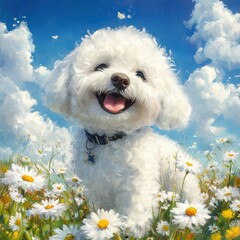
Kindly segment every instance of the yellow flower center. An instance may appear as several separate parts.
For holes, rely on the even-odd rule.
[[[62,189],[61,186],[58,186],[57,189],[60,190]]]
[[[230,192],[226,193],[225,192],[224,196],[232,196],[232,193]]]
[[[106,229],[108,227],[109,223],[109,221],[105,219],[100,219],[102,220],[99,220],[97,224],[98,228],[102,229]]]
[[[76,178],[72,178],[73,183],[74,182],[78,182],[78,179]]]
[[[15,222],[15,225],[20,226],[21,222],[20,218],[19,220],[18,218]]]
[[[169,226],[167,225],[163,225],[162,229],[166,232],[169,231]]]
[[[235,155],[232,153],[228,153],[229,158],[230,157],[233,157]]]
[[[76,238],[71,234],[70,234],[66,235],[67,236],[63,239],[66,240],[74,240]]]
[[[192,165],[193,167],[193,164],[187,161],[186,164],[186,165],[191,167]]]
[[[43,150],[39,149],[38,148],[38,153],[41,154],[43,154]]]
[[[47,205],[46,207],[45,205],[45,209],[51,209],[55,206],[51,205]]]
[[[193,207],[190,207],[186,209],[185,212],[186,215],[192,217],[190,216],[195,216],[197,212],[197,209]]]
[[[23,175],[22,178],[24,181],[30,182],[34,182],[34,178],[28,175]]]

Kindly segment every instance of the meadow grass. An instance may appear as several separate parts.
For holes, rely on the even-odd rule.
[[[85,224],[84,220],[94,210],[89,208],[84,192],[84,188],[80,179],[69,172],[67,166],[54,160],[55,154],[47,163],[43,163],[36,161],[31,161],[31,156],[18,153],[6,159],[1,159],[0,164],[0,177],[1,181],[0,190],[0,240],[7,240],[17,239],[22,240],[37,240],[60,239],[64,240],[81,239],[86,239],[81,234],[81,227]],[[221,143],[215,144],[212,151],[205,153],[206,163],[203,170],[198,175],[203,198],[205,203],[204,207],[210,212],[208,218],[206,218],[204,224],[190,224],[183,228],[175,220],[175,215],[173,210],[178,206],[178,198],[169,197],[172,193],[166,192],[162,189],[156,199],[159,206],[158,212],[154,213],[151,231],[143,238],[138,238],[127,231],[127,227],[119,226],[118,231],[112,233],[112,239],[136,239],[177,240],[194,239],[199,240],[240,239],[240,196],[239,192],[240,188],[240,181],[239,170],[236,168],[239,163],[239,156],[237,152],[230,151],[231,147],[231,143],[226,140]],[[101,223],[100,220],[96,226],[100,232],[105,230],[110,223],[104,219]],[[196,212],[186,215],[191,218]],[[186,170],[186,176],[190,173]],[[91,239],[97,239],[97,237]]]

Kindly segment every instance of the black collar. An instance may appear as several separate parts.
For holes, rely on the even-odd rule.
[[[85,130],[85,134],[88,140],[93,143],[100,145],[105,145],[111,141],[116,141],[114,140],[122,139],[125,135],[126,137],[126,133],[122,132],[117,133],[110,137],[106,136],[107,135],[102,135],[100,136],[96,134],[91,134]]]

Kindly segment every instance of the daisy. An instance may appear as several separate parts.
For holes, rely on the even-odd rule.
[[[167,199],[168,201],[168,196],[166,192],[164,191],[160,191],[156,196],[156,202],[159,202],[157,203],[161,202],[162,203],[166,201]]]
[[[222,144],[227,143],[231,142],[230,141],[228,138],[224,137],[222,138],[220,138],[216,140],[216,143]]]
[[[35,203],[34,202],[33,207],[31,210],[31,214],[34,215],[39,215],[40,217],[47,218],[47,219],[51,217],[51,218],[55,218],[61,216],[62,213],[65,209],[66,211],[66,205],[63,203],[59,203],[59,200],[50,199],[48,200],[42,200],[41,204],[37,203]]]
[[[22,156],[21,159],[22,162],[26,163],[30,163],[31,162],[31,158],[28,156]]]
[[[177,158],[176,161],[176,166],[179,171],[182,172],[190,173],[195,174],[199,173],[201,170],[201,165],[197,161],[190,157],[186,156],[185,158],[181,157],[182,158]]]
[[[81,228],[88,238],[91,239],[96,240],[94,239],[102,240],[109,239],[113,237],[114,233],[118,233],[122,224],[119,214],[115,213],[114,210],[106,211],[102,209],[98,209],[97,213],[91,213],[90,217],[86,219],[83,220],[84,225]]]
[[[170,224],[166,221],[160,221],[157,225],[157,232],[163,236],[169,236],[170,232]]]
[[[204,204],[198,203],[188,203],[188,201],[185,201],[185,203],[176,203],[176,207],[171,210],[171,212],[173,215],[173,223],[179,226],[180,229],[185,229],[183,228],[188,227],[189,229],[193,229],[195,227],[200,226],[204,226],[206,222],[206,220],[210,218],[210,212],[207,208],[206,209]]]
[[[80,231],[77,226],[72,226],[74,225],[69,226],[63,225],[62,229],[54,229],[54,232],[57,233],[49,238],[51,240],[69,240],[80,239]]]
[[[231,203],[230,208],[234,211],[240,211],[240,200],[235,200]]]
[[[208,227],[210,228],[208,228],[211,233],[215,233],[219,231],[219,229],[217,225],[215,224],[213,224]]]
[[[206,169],[211,171],[215,171],[219,170],[219,163],[215,161],[213,161],[209,163],[208,164]]]
[[[19,231],[22,224],[23,227],[26,226],[26,222],[27,222],[26,220],[22,219],[22,217],[21,213],[18,213],[18,211],[15,215],[10,217],[9,224],[10,228],[14,231]]]
[[[20,192],[16,191],[9,191],[9,195],[10,194],[12,200],[18,203],[22,203],[26,201],[26,200]]]
[[[75,186],[79,186],[81,184],[81,180],[76,176],[72,176],[71,178],[67,178],[66,181],[66,183],[70,186],[74,187]]]
[[[235,160],[238,154],[238,153],[231,151],[226,151],[224,154],[224,162],[227,163],[232,163],[230,164],[234,163]]]
[[[202,200],[205,202],[207,201],[209,197],[208,193],[204,192],[202,192],[201,195]]]
[[[53,169],[53,173],[54,171],[57,175],[64,174],[65,174],[68,169],[68,167],[61,162],[56,162],[58,163],[55,162]]]
[[[32,191],[41,190],[45,185],[45,179],[43,175],[37,173],[37,171],[33,169],[28,169],[28,167],[24,167],[14,164],[12,164],[12,170],[8,170],[5,174],[4,178],[3,179],[6,185],[12,185],[16,187],[20,187],[25,190],[28,191]]]
[[[178,201],[180,198],[179,194],[174,192],[169,191],[168,193],[167,191],[167,199],[170,201]]]
[[[59,194],[65,191],[66,190],[64,185],[60,183],[56,183],[52,185],[53,191],[54,192],[58,194]]]
[[[217,199],[221,201],[226,201],[226,202],[230,201],[235,197],[239,197],[240,195],[238,189],[233,187],[225,187],[221,189],[217,189],[215,194]]]

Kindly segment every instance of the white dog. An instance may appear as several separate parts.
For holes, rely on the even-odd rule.
[[[152,217],[152,210],[156,208],[155,199],[160,188],[180,193],[185,174],[176,171],[176,156],[189,157],[177,144],[151,130],[148,126],[155,124],[162,129],[171,129],[184,127],[188,122],[191,110],[188,100],[183,91],[174,72],[171,68],[171,60],[166,55],[163,49],[158,47],[156,41],[144,31],[139,31],[133,27],[126,27],[115,30],[109,29],[101,29],[83,39],[82,43],[63,60],[56,63],[55,67],[51,74],[49,83],[46,89],[47,103],[54,111],[62,113],[78,122],[82,127],[76,135],[75,140],[73,167],[87,186],[89,202],[97,208],[114,209],[121,214],[127,216],[129,225],[133,231],[139,230],[138,235],[144,235],[149,229],[149,221]],[[182,194],[182,200],[187,199],[191,201],[201,198],[197,178],[190,173],[186,178]]]

